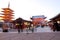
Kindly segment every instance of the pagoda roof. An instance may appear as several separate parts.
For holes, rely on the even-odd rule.
[[[4,15],[13,16],[15,15],[9,14],[1,14]]]
[[[13,11],[12,9],[8,8],[1,8],[4,10],[8,10]]]
[[[0,17],[2,17],[1,15]]]
[[[3,12],[14,12],[10,10],[6,10],[4,11],[0,11]]]
[[[15,13],[3,13],[0,15],[13,15]]]
[[[12,17],[7,16],[9,17],[5,16],[4,16],[1,18],[14,18]]]

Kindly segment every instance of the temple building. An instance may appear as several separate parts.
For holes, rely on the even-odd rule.
[[[52,22],[56,22],[60,24],[60,13],[54,17],[50,19]]]
[[[3,22],[11,22],[13,18],[14,15],[12,14],[14,14],[12,9],[9,8],[10,6],[10,2],[8,5],[8,8],[2,8],[4,10],[2,12],[4,13],[0,14],[4,16],[0,16],[3,18],[1,19],[5,21]]]
[[[45,18],[47,18],[43,15],[39,15],[35,16],[31,16],[33,17],[31,18],[34,25],[37,26],[45,25]]]
[[[19,17],[20,18],[18,18],[15,20],[11,22],[15,25],[14,26],[13,28],[17,28],[18,25],[22,25],[23,30],[25,28],[27,28],[27,25],[30,29],[31,25],[32,22],[31,21],[25,20]]]
[[[13,23],[10,22],[12,22],[14,18],[13,19],[14,14],[13,16],[14,12],[13,14],[14,11],[11,9],[10,8],[10,3],[9,3],[7,8],[2,8],[2,11],[0,11],[4,13],[0,13],[1,14],[0,17],[0,24],[3,30],[3,32],[8,31],[8,27],[9,28],[13,27]],[[2,23],[2,21],[3,21],[3,22]]]

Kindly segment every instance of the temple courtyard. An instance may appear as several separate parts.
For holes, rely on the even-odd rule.
[[[20,33],[16,32],[16,33],[9,32],[3,33],[5,32],[1,32],[0,35],[0,40],[60,40],[60,32],[47,32],[35,33],[27,33],[29,34],[25,33]]]

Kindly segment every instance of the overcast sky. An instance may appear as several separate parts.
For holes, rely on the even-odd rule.
[[[49,19],[55,16],[59,13],[60,13],[60,0],[0,0],[0,10],[1,12],[1,8],[5,8],[8,7],[8,3],[10,2],[10,8],[15,11],[13,12],[15,13],[14,16],[15,19],[20,17],[27,20],[30,20],[31,15],[32,16],[39,15],[43,15],[47,17],[46,19]]]

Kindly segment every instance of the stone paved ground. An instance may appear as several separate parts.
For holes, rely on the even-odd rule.
[[[39,33],[28,33],[30,34],[22,33],[0,33],[0,40],[60,40],[60,32],[43,32]]]

